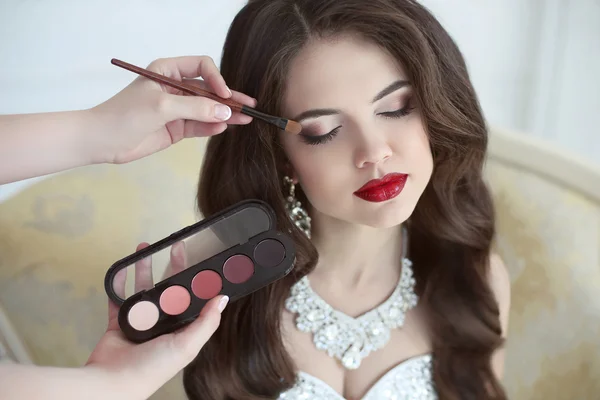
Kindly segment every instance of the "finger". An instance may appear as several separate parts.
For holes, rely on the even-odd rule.
[[[114,278],[113,281],[113,288],[115,292],[115,293],[119,298],[124,299],[126,298],[125,290],[127,275],[127,268],[123,268],[116,273]]]
[[[233,95],[226,85],[225,81],[212,58],[207,56],[183,56],[156,60],[150,67],[158,69],[163,73],[169,76],[178,75],[182,78],[191,78],[202,77],[208,84],[214,93],[223,98],[229,98]]]
[[[224,132],[229,125],[244,125],[247,123],[240,123],[232,124],[228,122],[214,123],[207,123],[191,120],[178,120],[169,122],[168,125],[174,129],[169,129],[171,133],[171,138],[172,144],[178,143],[180,141],[185,138],[204,137],[210,137]],[[232,117],[233,120],[236,117]],[[241,122],[245,122],[243,119]],[[251,122],[251,117],[249,122]]]
[[[153,286],[152,265],[152,260],[151,255],[135,263],[135,273],[134,294],[139,292],[150,288]],[[142,243],[137,246],[136,251],[139,251],[149,246],[149,243]]]
[[[231,108],[223,104],[208,98],[199,96],[184,96],[173,94],[164,94],[160,105],[162,114],[170,121],[180,119],[200,121],[200,122],[215,123],[228,121],[232,117],[232,112]]]
[[[244,125],[252,122],[253,118],[250,116],[234,111],[233,112],[231,118],[227,120],[227,125]],[[256,107],[257,100],[240,92],[232,91],[233,94],[231,99],[239,103],[252,107]],[[184,78],[183,81],[188,84],[198,87],[204,90],[209,90],[208,85],[204,81],[193,79],[188,79]],[[194,95],[184,92],[179,91],[174,94],[186,96],[194,96]],[[204,130],[195,127],[193,131],[196,132],[201,132]],[[196,136],[207,136],[205,135],[193,135]],[[220,133],[223,131],[219,131],[216,133]]]
[[[189,325],[179,331],[172,333],[172,346],[181,359],[183,367],[194,359],[219,326],[221,318],[221,313],[226,306],[228,301],[228,297],[221,295],[210,300],[203,308],[198,318]]]
[[[256,99],[238,91],[232,90],[232,94],[231,99],[239,103],[246,105],[250,107],[256,107],[257,103]],[[182,82],[196,86],[204,90],[211,90],[207,83],[201,80],[184,78]],[[191,94],[186,93],[182,93],[182,94],[191,96]]]
[[[225,122],[229,125],[244,125],[249,123],[252,122],[253,118],[251,116],[232,110],[232,116]]]
[[[134,352],[128,359],[131,365],[126,370],[135,375],[130,381],[145,381],[151,384],[155,382],[166,382],[192,361],[220,325],[221,312],[224,307],[222,301],[225,296],[217,296],[207,303],[198,318],[190,324],[177,332],[163,335],[135,347]],[[219,305],[223,306],[219,310]]]
[[[247,124],[251,122],[253,118],[250,116],[233,110],[232,117],[227,120],[227,125]],[[234,91],[232,99],[236,100],[237,102],[251,107],[255,107],[257,102],[256,100],[246,95]],[[196,96],[179,90],[173,94],[187,96]],[[205,84],[203,85],[201,81],[187,80],[195,82],[194,85],[204,88]]]
[[[174,244],[171,248],[170,259],[171,263],[172,275],[174,275],[182,271],[187,268],[187,256],[185,248],[185,242],[181,241]]]
[[[113,301],[109,299],[108,302],[108,320],[107,331],[116,330],[120,329],[119,328],[118,319],[119,307]]]
[[[253,119],[251,116],[239,113],[234,112],[232,116],[227,122],[228,125],[246,125],[250,123]]]
[[[207,137],[216,135],[221,133],[225,131],[228,125],[224,123],[209,124],[191,120],[186,120],[184,124],[184,138],[199,137]]]
[[[235,101],[243,104],[253,108],[257,106],[257,100],[243,93],[236,91],[232,91],[232,97],[231,99]]]
[[[119,298],[124,299],[126,298],[125,291],[126,280],[127,274],[127,269],[122,269],[116,273],[113,282],[113,287],[116,294]],[[113,330],[118,329],[118,318],[119,306],[114,303],[111,299],[108,299],[108,323],[107,330]]]

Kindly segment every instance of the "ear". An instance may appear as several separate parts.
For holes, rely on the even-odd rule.
[[[298,184],[298,177],[295,170],[289,161],[286,161],[284,167],[284,171],[286,176],[290,177],[295,185]]]

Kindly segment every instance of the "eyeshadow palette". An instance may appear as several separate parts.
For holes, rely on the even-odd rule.
[[[106,273],[105,288],[109,298],[120,306],[118,320],[120,328],[129,340],[139,343],[178,329],[194,320],[208,301],[221,293],[230,297],[231,302],[262,288],[283,277],[291,271],[295,262],[295,247],[293,241],[286,235],[275,230],[276,220],[274,212],[265,202],[247,199],[209,218],[187,227],[114,263]]]

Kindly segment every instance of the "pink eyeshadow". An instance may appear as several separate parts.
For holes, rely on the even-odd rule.
[[[223,273],[225,277],[228,281],[232,283],[237,284],[245,282],[251,278],[254,273],[254,265],[251,259],[247,256],[238,254],[228,258],[223,267]]]
[[[129,310],[128,317],[128,321],[131,326],[135,329],[139,331],[145,331],[151,329],[155,325],[159,318],[159,311],[157,307],[152,302],[148,301],[142,301],[137,303]]]
[[[212,298],[219,294],[222,288],[222,280],[220,276],[217,272],[210,270],[203,270],[194,276],[193,280],[191,285],[193,293],[199,298],[207,300]]]
[[[189,306],[191,301],[191,297],[187,289],[179,285],[175,285],[170,287],[163,291],[160,297],[160,306],[163,311],[167,314],[172,315],[178,315],[184,312]]]

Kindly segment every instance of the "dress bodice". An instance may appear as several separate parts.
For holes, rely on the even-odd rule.
[[[437,400],[437,395],[434,388],[431,374],[432,358],[430,354],[426,354],[409,359],[397,365],[389,371],[374,384],[361,400]],[[322,380],[302,371],[298,373],[296,384],[290,389],[280,394],[278,400],[344,400],[346,399]]]

